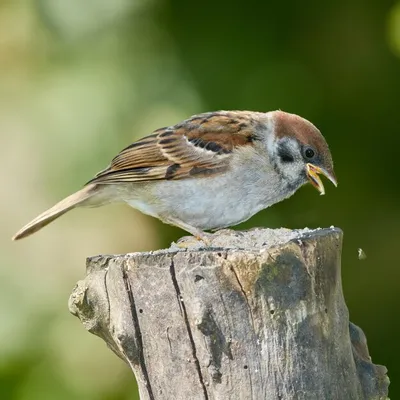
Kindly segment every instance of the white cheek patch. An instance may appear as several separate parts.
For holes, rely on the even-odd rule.
[[[291,154],[296,158],[296,154],[297,155],[301,157],[300,145],[299,144],[296,140],[292,139],[286,139],[285,144],[286,147],[289,151],[290,149]]]
[[[276,166],[279,170],[282,175],[290,182],[288,183],[298,182],[302,175],[305,166],[301,153],[300,145],[295,139],[291,138],[283,138],[273,143],[273,156],[276,162]],[[281,156],[282,151],[283,149],[283,154],[287,156],[288,160],[285,161]]]
[[[272,134],[267,141],[267,148],[270,155],[275,159],[278,164],[282,164],[279,155],[279,151],[283,149],[288,155],[292,157],[294,162],[298,162],[302,160],[301,155],[300,147],[299,143],[295,140],[290,138],[286,138],[275,140]],[[290,165],[290,162],[286,163]]]

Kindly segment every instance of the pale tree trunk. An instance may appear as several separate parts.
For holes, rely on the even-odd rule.
[[[137,379],[141,400],[251,399],[256,400],[330,400],[387,399],[389,382],[385,367],[372,364],[363,332],[350,322],[342,291],[340,265],[342,233],[338,228],[299,231],[262,229],[240,232],[226,230],[216,233],[209,248],[191,239],[161,251],[89,258],[87,265],[87,277],[78,283],[70,298],[70,309],[90,332],[101,337],[115,353],[129,364]]]

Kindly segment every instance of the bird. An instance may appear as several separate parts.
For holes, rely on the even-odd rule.
[[[141,212],[157,218],[165,223],[179,227],[200,240],[207,239],[208,231],[215,231],[233,226],[247,220],[260,211],[293,195],[300,187],[309,182],[322,194],[326,192],[319,175],[324,176],[337,186],[331,153],[326,141],[315,125],[298,115],[277,110],[268,112],[244,111],[220,111],[198,114],[174,125],[161,128],[131,144],[114,157],[108,167],[98,173],[78,191],[67,197],[35,218],[16,233],[12,239],[17,240],[31,235],[67,212],[78,207],[95,207],[113,203],[126,203]]]

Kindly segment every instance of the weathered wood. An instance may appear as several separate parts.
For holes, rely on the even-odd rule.
[[[340,265],[342,233],[338,228],[299,231],[259,229],[245,232],[224,231],[216,233],[209,248],[201,248],[199,243],[186,242],[187,250],[174,245],[170,249],[147,253],[95,257],[88,259],[86,279],[78,283],[70,299],[70,311],[80,318],[87,330],[103,338],[111,349],[129,364],[137,378],[141,399],[173,399],[182,400],[213,399],[322,400],[387,399],[389,381],[384,367],[372,364],[363,332],[350,322],[342,292]]]

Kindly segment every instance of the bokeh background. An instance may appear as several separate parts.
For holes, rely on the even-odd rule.
[[[301,227],[339,226],[344,230],[343,283],[351,320],[365,330],[374,363],[387,365],[391,379],[390,398],[400,398],[400,319],[400,264],[399,154],[400,146],[400,2],[383,0],[288,1],[139,0],[0,0],[0,152],[1,166],[0,283],[0,399],[51,399],[120,400],[137,398],[135,384],[129,370],[99,339],[87,333],[78,320],[69,314],[66,302],[75,283],[85,275],[85,257],[101,253],[121,253],[162,248],[184,233],[124,206],[74,211],[31,238],[14,244],[10,238],[20,226],[88,180],[122,148],[156,128],[175,123],[195,113],[219,109],[282,110],[300,114],[316,124],[328,140],[335,160],[339,185],[337,189],[326,182],[327,195],[321,198],[311,186],[303,188],[291,199],[262,212],[242,226]],[[358,260],[357,249],[362,247],[368,258]]]

